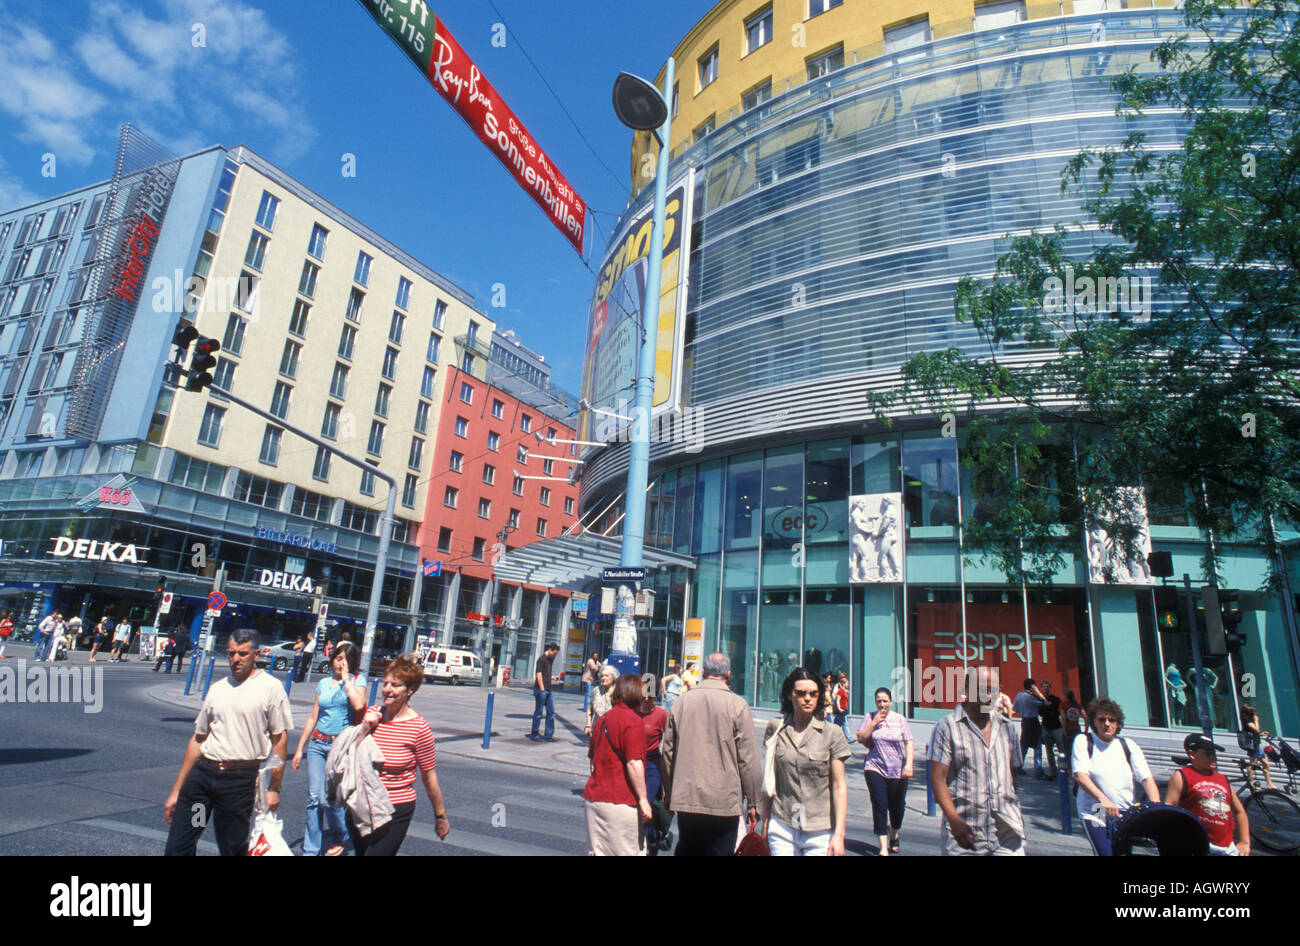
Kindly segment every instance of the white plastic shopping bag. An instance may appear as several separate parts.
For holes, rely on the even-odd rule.
[[[268,811],[260,811],[255,813],[250,832],[248,856],[292,856],[292,852],[282,836],[283,826],[278,814]]]

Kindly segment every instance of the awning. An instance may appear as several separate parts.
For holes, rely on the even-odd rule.
[[[621,539],[585,534],[563,536],[534,542],[519,548],[510,548],[503,560],[496,565],[496,575],[499,581],[579,591],[600,580],[603,568],[620,566]],[[695,570],[695,558],[646,546],[643,551],[643,563],[648,573],[660,568],[677,567]]]

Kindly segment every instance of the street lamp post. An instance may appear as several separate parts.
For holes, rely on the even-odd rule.
[[[640,568],[643,564],[643,546],[649,461],[649,435],[654,386],[670,139],[671,113],[667,100],[650,82],[622,72],[613,86],[613,104],[618,117],[629,129],[654,132],[659,142],[648,271],[641,311],[641,343],[634,377],[635,389],[632,415],[632,431],[625,498],[626,507],[619,564],[625,568]],[[619,593],[610,661],[620,673],[640,673],[634,617],[629,595]],[[665,70],[664,92],[673,88],[675,62],[669,57]]]

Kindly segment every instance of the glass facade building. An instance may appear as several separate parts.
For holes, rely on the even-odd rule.
[[[944,430],[941,418],[901,415],[890,431],[878,424],[865,396],[898,384],[898,366],[916,353],[979,345],[974,329],[954,319],[952,296],[962,275],[989,276],[1013,236],[1085,218],[1077,199],[1061,194],[1061,169],[1080,149],[1117,144],[1140,130],[1155,151],[1178,149],[1187,122],[1172,110],[1152,108],[1137,122],[1117,118],[1109,80],[1133,67],[1149,71],[1151,50],[1186,30],[1180,11],[1168,7],[1083,12],[1042,14],[967,21],[962,29],[936,27],[860,50],[766,97],[735,94],[744,109],[702,135],[674,127],[669,180],[696,171],[680,407],[691,435],[652,442],[646,544],[695,556],[695,572],[652,579],[679,593],[661,621],[671,644],[679,620],[703,619],[705,646],[731,656],[734,688],[758,707],[776,708],[780,683],[793,666],[850,674],[853,713],[862,713],[877,686],[893,687],[915,718],[932,719],[947,711],[924,671],[997,662],[1008,691],[1018,690],[1021,675],[1050,679],[1087,699],[1105,693],[1123,704],[1132,725],[1198,726],[1186,619],[1169,628],[1167,615],[1186,613],[1174,588],[1095,583],[1082,547],[1048,586],[1015,586],[966,548],[959,521],[979,505],[961,461],[963,430]],[[1246,645],[1239,653],[1205,657],[1214,728],[1235,731],[1241,703],[1254,703],[1267,730],[1300,733],[1294,597],[1263,591],[1271,564],[1298,533],[1279,524],[1282,548],[1216,543],[1225,588],[1240,589]],[[901,493],[903,557],[901,581],[866,584],[850,581],[850,496]],[[1207,543],[1162,483],[1147,483],[1153,548],[1172,552],[1176,575],[1199,576]],[[629,448],[622,443],[588,451],[581,505],[596,531],[618,530]],[[708,28],[723,31],[749,11],[722,2],[675,53],[708,47]],[[1109,236],[1088,225],[1071,231],[1066,252],[1080,258]],[[1012,361],[1039,357],[1023,347],[999,354]],[[646,186],[626,213],[637,214],[653,194]],[[1198,609],[1195,630],[1208,654],[1207,628]],[[1300,574],[1288,558],[1282,568],[1293,587]],[[678,58],[677,76],[690,76],[692,63]]]

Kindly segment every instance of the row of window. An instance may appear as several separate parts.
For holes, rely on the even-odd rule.
[[[453,509],[458,508],[459,488],[446,485],[444,495],[444,506]],[[515,473],[511,491],[516,495],[523,496],[525,480]],[[490,500],[483,498],[479,502],[478,514],[482,518],[490,518]],[[541,487],[539,501],[542,506],[550,507],[552,491],[547,487]],[[483,482],[489,485],[493,484],[495,476],[495,468],[485,464],[483,472]],[[460,472],[463,459],[460,454],[453,452],[452,456],[451,469],[456,472]],[[566,497],[564,505],[565,515],[572,515],[574,510],[574,498]]]
[[[453,550],[453,530],[448,527],[440,527],[439,532],[437,551],[449,555]],[[473,537],[472,542],[471,559],[479,563],[485,561],[488,540],[482,537]],[[538,537],[547,537],[549,526],[547,520],[543,518],[537,518],[535,530]],[[512,528],[519,529],[520,511],[512,509],[509,516],[508,523]]]

